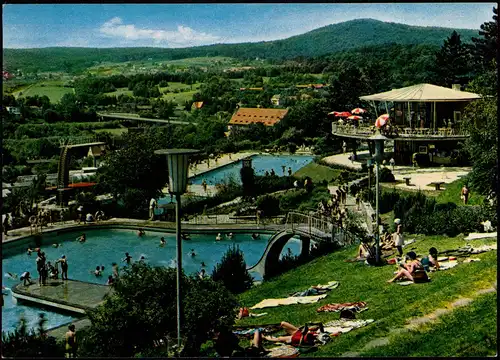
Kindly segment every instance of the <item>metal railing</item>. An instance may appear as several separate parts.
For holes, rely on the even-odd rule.
[[[200,225],[213,225],[236,224],[243,224],[264,226],[269,225],[282,225],[285,218],[285,216],[277,216],[261,218],[258,221],[256,216],[233,216],[226,214],[221,214],[217,215],[197,215],[187,220],[182,221],[183,224]]]
[[[387,131],[381,130],[385,136],[394,138],[398,137],[402,138],[407,137],[428,137],[432,138],[455,137],[462,137],[470,135],[467,131],[461,129],[451,128],[439,128],[435,129],[427,128],[422,128],[394,127]],[[335,134],[352,135],[371,136],[375,134],[376,130],[376,126],[357,126],[344,124],[340,124],[333,122],[332,125],[332,133]]]

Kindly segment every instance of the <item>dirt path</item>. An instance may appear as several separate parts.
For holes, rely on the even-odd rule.
[[[403,328],[395,328],[391,329],[386,337],[382,337],[376,338],[367,343],[359,352],[347,352],[341,355],[341,357],[360,357],[364,352],[376,347],[388,345],[391,341],[390,336],[395,333],[402,334],[400,333],[406,332],[415,331],[425,324],[431,324],[437,320],[440,316],[451,313],[453,311],[457,308],[469,305],[472,302],[480,295],[497,291],[495,283],[492,287],[479,290],[474,294],[473,298],[466,298],[462,297],[456,300],[447,308],[439,308],[429,314],[416,318],[409,319]]]

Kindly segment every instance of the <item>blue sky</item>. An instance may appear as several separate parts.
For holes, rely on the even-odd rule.
[[[371,18],[384,21],[403,23],[410,25],[476,29],[483,23],[492,20],[494,3],[426,3],[410,4],[396,3],[380,4],[369,3],[365,4],[149,4],[89,4],[3,5],[3,48],[23,48],[57,46],[110,47],[143,46],[174,47],[184,47],[217,43],[253,42],[281,39],[296,35],[327,25],[360,18]]]

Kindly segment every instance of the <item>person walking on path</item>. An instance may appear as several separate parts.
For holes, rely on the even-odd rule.
[[[396,231],[394,234],[394,242],[399,254],[399,257],[403,255],[402,247],[404,243],[404,239],[403,238],[401,220],[398,218],[393,221],[396,225]]]
[[[465,206],[466,205],[467,205],[470,192],[469,188],[468,188],[467,184],[464,184],[461,190],[461,198],[463,201]]]
[[[344,140],[342,145],[343,151],[344,155],[347,151],[347,145],[345,141]]]
[[[3,232],[5,236],[8,236],[9,224],[9,216],[8,212],[5,216],[5,217],[2,224],[3,226]]]
[[[65,357],[68,358],[76,358],[77,343],[75,325],[71,324],[68,326],[68,330],[65,335],[66,343],[66,348],[65,346],[66,352]]]

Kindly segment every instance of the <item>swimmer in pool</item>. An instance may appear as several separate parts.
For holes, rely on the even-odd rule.
[[[145,257],[146,256],[142,255],[139,260],[139,262],[143,263],[145,261]]]
[[[130,264],[132,257],[130,256],[128,252],[125,253],[125,258],[121,260],[123,261],[121,262],[127,262],[125,263]]]
[[[221,233],[217,233],[219,234],[216,236],[216,241],[221,241],[222,240],[222,236]]]
[[[201,263],[201,267],[206,267],[206,264],[202,261]]]
[[[228,234],[227,235],[228,239],[232,239],[233,237],[233,233],[232,232]]]
[[[15,280],[19,277],[18,276],[17,274],[10,273],[12,272],[7,272],[5,275],[5,277]]]
[[[80,243],[84,243],[86,240],[86,235],[85,233],[81,233],[83,234],[75,240],[79,241]]]
[[[191,255],[191,257],[195,257],[196,256],[196,252],[195,254],[194,249],[191,249],[190,257]]]
[[[40,250],[40,248],[33,248],[35,249],[28,248],[27,250],[27,254],[30,255],[31,255],[32,252],[39,252]]]
[[[166,245],[166,241],[164,237],[161,237],[160,242],[160,246],[164,246]]]
[[[140,238],[141,237],[145,235],[145,231],[141,228],[140,228],[137,234]]]
[[[255,233],[254,233],[251,235],[252,239],[256,240],[256,239],[260,238],[260,235]]]
[[[185,240],[190,240],[190,235],[186,233],[182,233],[181,236],[182,239]]]
[[[62,247],[62,244],[55,243],[51,245],[54,246],[52,247],[57,248]]]
[[[98,277],[102,276],[102,274],[99,266],[97,266],[94,272],[94,274],[97,278]]]

